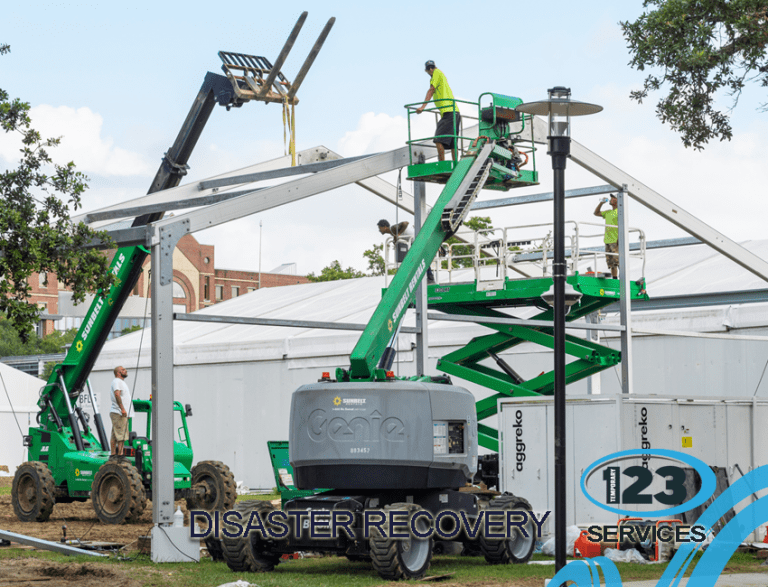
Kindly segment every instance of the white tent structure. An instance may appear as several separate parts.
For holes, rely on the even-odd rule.
[[[195,460],[220,459],[232,468],[236,478],[250,487],[271,487],[275,485],[266,448],[266,440],[287,440],[291,394],[298,386],[316,381],[326,371],[348,366],[349,354],[359,338],[359,332],[187,321],[174,323],[174,384],[176,401],[192,406],[194,416],[188,421]],[[637,334],[634,344],[635,392],[646,394],[717,396],[768,395],[768,378],[757,384],[768,356],[768,302],[633,312],[634,330],[724,334],[753,337],[749,340],[697,338],[656,334]],[[261,289],[196,313],[211,315],[366,324],[378,302],[384,282],[381,276],[357,279]],[[645,272],[651,297],[765,289],[764,282],[703,244],[669,249],[649,249]],[[151,335],[139,331],[106,343],[90,377],[109,428],[108,395],[114,366],[121,365],[129,369],[129,382],[137,398],[149,398],[150,388]],[[489,330],[476,324],[432,321],[429,330],[429,374],[438,374],[436,360]],[[551,351],[525,342],[505,354],[508,362],[526,379],[553,368]],[[414,334],[400,334],[395,371],[402,375],[415,375]],[[600,373],[602,393],[621,393],[615,367]],[[768,240],[742,243],[748,250],[763,258],[768,257]],[[453,382],[468,387],[480,400],[492,392],[457,379]],[[568,394],[586,394],[586,379],[568,387]],[[619,348],[618,338],[604,337],[602,343]],[[409,314],[404,325],[413,326],[413,317]],[[605,322],[618,322],[618,317],[607,316]],[[571,330],[576,336],[585,336],[584,331]],[[134,430],[146,425],[134,423]]]
[[[35,419],[38,409],[36,404],[39,394],[44,382],[36,377],[27,374],[3,363],[0,363],[0,427],[0,476],[9,475],[14,475],[17,467],[26,460],[27,452],[23,444],[22,436],[28,434],[29,427],[37,425]]]

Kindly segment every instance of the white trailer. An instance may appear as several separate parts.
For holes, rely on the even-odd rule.
[[[603,395],[598,397],[570,396],[566,401],[567,491],[567,525],[615,525],[620,516],[597,506],[583,494],[580,484],[581,476],[596,460],[619,451],[648,448],[675,450],[697,458],[709,465],[723,469],[730,485],[757,467],[768,464],[768,431],[764,425],[768,414],[768,399],[754,397],[728,398],[694,397]],[[507,399],[499,401],[500,441],[500,489],[527,498],[536,512],[554,511],[554,409],[552,397]],[[664,481],[657,476],[648,492],[664,491]],[[751,538],[761,542],[766,531],[762,526]],[[736,513],[753,501],[753,497],[734,507]],[[553,516],[549,516],[550,528],[554,528]]]

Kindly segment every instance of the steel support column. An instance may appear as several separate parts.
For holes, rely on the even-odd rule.
[[[631,284],[630,286],[628,231],[629,226],[628,217],[628,201],[627,186],[623,185],[621,190],[617,193],[618,209],[619,278],[620,282],[620,324],[625,327],[621,332],[621,382],[623,395],[633,393],[632,360],[631,306]]]
[[[152,456],[153,475],[152,484],[153,527],[152,534],[152,562],[180,562],[188,560],[180,548],[172,548],[174,544],[168,533],[173,523],[174,503],[173,407],[174,395],[173,294],[172,290],[173,280],[172,270],[173,252],[184,228],[171,226],[171,230],[158,229],[151,248],[152,346],[152,369],[151,382],[153,451]]]
[[[590,395],[599,395],[601,392],[601,375],[597,373],[587,378],[587,393]],[[599,316],[598,312],[594,312],[587,315],[585,319],[588,324],[595,325],[599,325]],[[596,330],[589,330],[587,334],[587,340],[592,342],[599,343],[600,336],[598,331]]]
[[[426,279],[423,278],[417,290],[415,299],[416,313],[416,327],[419,332],[416,335],[416,375],[424,375],[428,369],[428,341],[427,312],[428,304]],[[414,184],[414,233],[418,233],[427,214],[426,199],[426,184],[417,180]]]

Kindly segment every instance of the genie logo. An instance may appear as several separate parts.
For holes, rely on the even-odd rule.
[[[316,442],[321,442],[326,439],[336,442],[379,442],[383,440],[390,442],[405,442],[405,424],[398,418],[394,417],[384,418],[378,411],[374,411],[370,416],[357,416],[348,421],[344,417],[335,416],[329,419],[325,410],[317,409],[310,414],[308,430],[309,438]]]

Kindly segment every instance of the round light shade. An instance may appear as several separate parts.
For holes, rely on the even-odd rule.
[[[599,105],[570,100],[545,100],[543,101],[531,102],[518,105],[514,110],[528,114],[547,116],[551,113],[555,115],[564,116],[579,116],[590,115],[602,111],[603,107]]]

